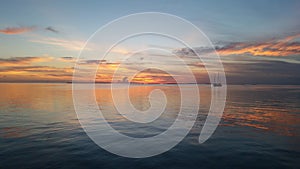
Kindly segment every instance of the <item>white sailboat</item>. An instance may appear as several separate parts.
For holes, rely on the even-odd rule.
[[[219,72],[217,75],[217,79],[215,75],[214,78],[213,87],[222,87],[222,84],[219,77]]]

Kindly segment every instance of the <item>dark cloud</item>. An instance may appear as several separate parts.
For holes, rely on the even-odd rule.
[[[79,64],[85,65],[83,64],[92,65],[95,64],[93,65],[104,64],[116,64],[114,63],[107,62],[107,60],[83,60],[78,62],[80,63]]]
[[[61,57],[57,59],[61,62],[72,63],[74,63],[76,60],[76,58],[70,57]]]
[[[35,62],[46,62],[51,60],[53,58],[49,57],[13,57],[9,58],[0,58],[0,66],[6,67],[9,66],[20,66],[29,65]]]
[[[190,49],[192,48],[185,48],[177,49],[173,50],[173,54],[177,55],[181,57],[195,57],[197,52],[199,54],[205,54],[210,53],[215,50],[214,49],[209,47],[193,47],[195,48]]]
[[[55,33],[59,33],[61,32],[56,29],[50,26],[48,27],[46,27],[45,30]]]
[[[75,58],[71,57],[61,57],[62,59],[69,60],[73,60]]]

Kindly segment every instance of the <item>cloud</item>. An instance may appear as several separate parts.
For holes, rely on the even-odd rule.
[[[62,62],[71,63],[75,63],[76,59],[77,58],[71,57],[67,56],[69,57],[61,57],[57,59],[58,61]]]
[[[51,26],[49,26],[45,28],[39,28],[35,26],[25,26],[23,27],[9,27],[2,29],[0,29],[0,33],[13,35],[14,34],[22,34],[28,32],[30,32],[36,30],[44,30],[49,31],[55,33],[59,33],[61,32]]]
[[[58,30],[50,26],[48,27],[46,27],[45,30],[55,33],[60,33]]]
[[[300,42],[294,40],[300,38],[300,34],[295,34],[295,35],[284,37],[286,38],[279,39],[275,39],[267,41],[257,42],[234,42],[224,43],[224,45],[220,46],[216,46],[215,49],[221,56],[238,55],[262,56],[270,57],[277,56],[277,57],[284,56],[290,56],[299,55],[300,53]],[[172,52],[182,57],[193,57],[196,55],[194,51],[201,54],[205,54],[210,53],[214,51],[214,49],[207,47],[196,47],[192,49],[184,48],[176,49]]]
[[[11,67],[0,69],[0,72],[12,72],[17,73],[15,72],[20,72],[43,73],[49,73],[47,72],[56,73],[61,73],[72,72],[73,69],[69,68],[61,68],[46,66],[13,66]]]
[[[83,61],[79,61],[78,64],[83,65],[91,65],[106,64],[118,64],[120,63],[115,63],[107,62],[107,60],[81,60]]]
[[[20,34],[32,31],[37,28],[33,26],[29,27],[9,27],[2,29],[0,29],[0,33],[7,34]]]
[[[196,53],[195,52],[202,54],[205,54],[210,53],[214,51],[214,49],[209,47],[194,47],[193,49],[187,48],[181,48],[173,50],[173,54],[177,55],[181,57],[187,57],[191,58],[196,56]],[[198,58],[197,56],[196,58]]]
[[[42,57],[18,57],[4,58],[0,59],[0,81],[7,82],[40,82],[45,81],[60,82],[64,82],[72,80],[73,71],[73,67],[67,66],[63,64],[59,66],[58,65],[59,62],[68,63],[69,57],[62,57],[65,59],[63,62],[61,58],[56,58],[47,56]],[[56,66],[49,66],[54,65]]]
[[[2,78],[1,77],[0,81],[5,82],[40,82],[44,81],[61,82],[66,82],[71,80],[72,78],[73,73],[73,69],[72,67],[68,67],[60,68],[48,66],[32,66],[28,65],[30,66],[20,66],[4,67],[0,68],[0,75]]]
[[[47,56],[43,57],[22,57],[0,58],[0,81],[12,82],[16,82],[20,81],[24,82],[26,81],[30,82],[35,81],[35,82],[40,81],[49,81],[64,82],[72,80],[73,72],[74,68],[69,65],[69,63],[74,64],[76,60],[72,57],[63,57],[57,58]],[[112,74],[116,68],[120,64],[118,63],[107,62],[106,60],[84,60],[78,63],[83,65],[87,68],[86,71],[91,72],[88,70],[94,67],[99,65],[97,64],[101,64],[99,76],[101,81],[107,82],[111,81]],[[84,81],[88,78],[86,77],[80,77],[81,80]],[[85,70],[79,70],[84,72]]]
[[[295,35],[286,37],[282,39],[263,42],[242,42],[230,43],[222,47],[217,47],[217,52],[221,55],[241,55],[245,54],[255,56],[290,56],[300,54],[300,42],[295,41],[291,41],[300,37],[300,33]]]
[[[41,62],[48,62],[52,60],[54,58],[50,57],[13,57],[9,58],[0,58],[0,66],[2,67],[19,66],[30,65],[34,63]]]
[[[31,40],[31,42],[41,43],[44,44],[56,46],[64,48],[68,50],[72,50],[79,51],[81,50],[85,43],[84,41],[72,40],[68,40],[56,38],[52,38],[48,37],[47,38],[37,39]],[[84,49],[86,50],[90,50],[92,49],[86,48]]]

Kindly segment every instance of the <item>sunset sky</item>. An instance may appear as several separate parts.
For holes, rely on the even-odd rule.
[[[109,22],[122,16],[139,12],[158,12],[169,13],[184,18],[199,27],[211,40],[223,62],[228,84],[234,84],[252,83],[259,84],[300,84],[299,70],[300,66],[300,1],[265,0],[241,1],[176,1],[172,0],[166,1],[109,1],[105,2],[97,1],[69,1],[65,0],[59,1],[2,1],[0,8],[0,82],[64,82],[71,81],[76,58],[88,38],[98,29]],[[86,60],[83,64],[89,67],[100,65],[96,81],[103,82],[108,82],[112,80],[112,75],[120,63],[120,59],[142,46],[136,45],[139,38],[113,50],[111,54],[114,59],[100,60]],[[179,55],[191,68],[199,83],[208,83],[206,73],[202,64],[193,57],[193,52],[162,39],[158,40],[152,37],[151,45],[169,50],[173,54]],[[151,51],[136,54],[139,62],[155,64],[161,67],[173,67],[175,74],[181,76],[180,65],[170,61],[170,54],[166,53],[162,54]],[[174,82],[172,77],[165,72],[153,69],[147,69],[139,74],[134,80],[135,82],[162,83]],[[134,64],[129,64],[123,70],[125,74],[116,78],[120,81],[127,79],[125,73],[134,69]],[[200,46],[192,46],[197,50],[205,52]],[[94,48],[101,48],[101,44],[96,44]],[[133,59],[132,63],[138,63]],[[95,50],[91,48],[85,50]]]

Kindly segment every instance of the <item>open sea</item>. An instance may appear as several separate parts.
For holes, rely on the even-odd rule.
[[[227,98],[225,110],[218,128],[209,140],[202,144],[197,143],[203,122],[210,106],[211,87],[207,85],[199,85],[199,89],[201,98],[197,121],[190,132],[177,146],[162,154],[147,158],[126,158],[112,154],[101,148],[90,139],[82,128],[77,118],[73,104],[71,84],[31,83],[1,83],[0,88],[0,169],[8,169],[13,168],[20,169],[24,168],[31,169],[53,168],[58,169],[62,168],[69,169],[85,168],[146,169],[154,168],[169,169],[218,168],[239,169],[268,168],[275,169],[300,168],[300,86],[260,85],[227,85]],[[157,89],[163,90],[168,100],[164,114],[152,125],[139,126],[127,121],[113,109],[113,102],[108,84],[96,84],[95,94],[97,103],[101,106],[109,123],[117,130],[126,135],[137,137],[150,137],[164,131],[176,117],[180,103],[180,96],[176,85],[134,85],[130,87],[129,94],[132,103],[138,110],[147,110],[150,105],[147,97],[152,90]]]

